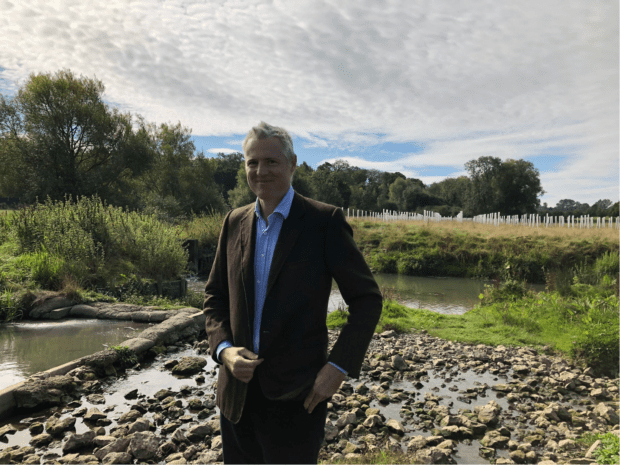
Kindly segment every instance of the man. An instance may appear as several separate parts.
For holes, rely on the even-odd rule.
[[[323,438],[328,399],[335,393],[346,376],[359,377],[362,362],[382,310],[381,293],[357,246],[341,209],[300,196],[291,188],[291,180],[297,165],[292,140],[285,130],[262,122],[251,129],[243,143],[246,175],[250,189],[257,195],[256,203],[233,210],[225,217],[214,263],[205,290],[206,329],[213,359],[220,365],[217,387],[217,404],[219,408],[224,459],[225,463],[316,463]],[[347,325],[343,328],[329,356],[326,317],[332,277],[336,280],[350,312]]]

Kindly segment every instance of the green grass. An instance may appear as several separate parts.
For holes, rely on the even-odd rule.
[[[338,461],[326,461],[320,462],[326,464],[328,463],[333,464],[375,464],[379,465],[394,464],[411,464],[413,459],[412,456],[403,453],[399,453],[386,450],[382,450],[377,452],[361,454],[357,458]]]

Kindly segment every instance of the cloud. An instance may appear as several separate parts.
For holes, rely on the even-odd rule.
[[[359,0],[235,1],[162,0],[158,2],[114,0],[79,1],[74,0],[0,0],[0,83],[9,94],[33,72],[52,72],[64,68],[104,81],[107,100],[156,123],[180,121],[198,135],[243,134],[261,119],[283,127],[308,141],[307,146],[353,152],[386,141],[424,143],[424,151],[411,156],[407,165],[462,167],[463,161],[483,155],[517,158],[543,156],[550,146],[567,153],[570,165],[563,174],[587,174],[588,183],[618,170],[618,2],[543,0],[500,2],[488,0],[439,0],[435,2],[416,2]],[[618,182],[609,184],[617,197]]]
[[[236,149],[226,148],[212,148],[207,150],[206,151],[206,152],[214,154],[218,154],[220,153],[227,154],[236,153],[240,151]]]

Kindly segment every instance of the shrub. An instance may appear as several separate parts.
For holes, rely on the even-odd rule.
[[[125,368],[126,367],[130,367],[136,364],[138,360],[136,354],[126,346],[112,346],[111,348],[117,353],[118,357],[117,361],[121,367]]]

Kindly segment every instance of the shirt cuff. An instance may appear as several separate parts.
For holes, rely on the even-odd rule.
[[[230,341],[226,340],[221,342],[218,346],[216,350],[216,359],[221,363],[220,355],[223,350],[230,347],[233,347],[233,345]]]
[[[348,376],[348,372],[343,369],[337,365],[331,362],[328,362],[328,363],[336,368],[346,376]]]

